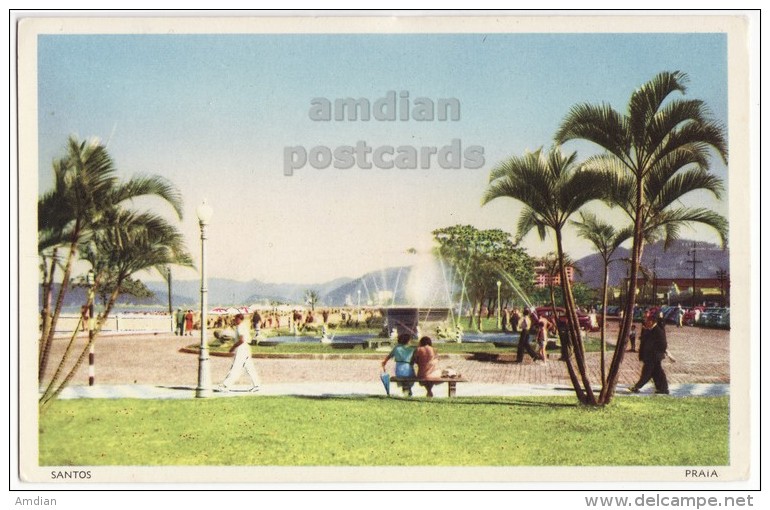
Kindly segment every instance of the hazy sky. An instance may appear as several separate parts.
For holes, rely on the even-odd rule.
[[[716,118],[727,123],[727,40],[724,34],[524,34],[474,33],[470,34],[154,35],[41,35],[38,39],[39,191],[51,188],[51,161],[62,155],[68,135],[104,140],[122,175],[160,174],[174,182],[183,192],[186,214],[180,226],[197,261],[200,248],[195,209],[205,197],[215,211],[209,229],[208,275],[246,280],[316,283],[343,276],[354,277],[378,268],[411,263],[407,249],[428,250],[433,229],[458,224],[514,231],[521,205],[509,199],[480,206],[491,168],[503,158],[550,145],[553,135],[569,108],[578,102],[607,103],[623,112],[633,90],[663,70],[681,70],[690,76],[686,97],[705,100]],[[395,159],[399,147],[445,147],[455,140],[463,152],[473,145],[483,150],[483,166],[461,158],[461,168],[446,168],[434,154],[427,168],[403,168],[404,158],[392,168],[362,168],[362,155],[347,151],[348,157],[359,157],[351,168],[315,168],[309,163],[284,176],[287,148],[303,148],[318,158],[317,164],[343,146],[393,147],[394,154],[380,153],[382,166]],[[391,90],[398,104],[406,93],[413,108],[418,98],[458,100],[460,120],[375,120],[330,120],[310,120],[313,99],[366,98],[372,107]],[[553,251],[553,240],[541,242],[533,231],[524,242],[532,255]],[[589,244],[570,235],[567,249],[575,259],[591,252]],[[684,232],[685,237],[714,240],[711,231]],[[564,147],[588,156],[590,146],[573,144]],[[717,158],[713,168],[726,181],[726,170]],[[177,278],[195,278],[197,272],[178,270]],[[710,204],[727,215],[727,203]]]

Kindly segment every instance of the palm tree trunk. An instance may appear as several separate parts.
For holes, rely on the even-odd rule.
[[[65,369],[66,365],[70,358],[75,341],[83,320],[81,314],[68,344],[51,379],[39,400],[42,405],[53,398],[61,392],[61,385],[58,392],[55,390],[57,382]],[[98,283],[97,279],[93,288],[89,290],[86,306],[90,307],[95,297],[95,290]],[[89,327],[89,340],[90,342],[91,329]],[[42,375],[39,380],[42,381],[43,377]]]
[[[58,246],[53,250],[50,270],[44,273],[43,289],[44,289],[42,300],[43,304],[43,320],[40,346],[39,347],[39,366],[42,364],[43,352],[50,349],[50,345],[46,345],[49,329],[51,325],[51,301],[53,289],[53,284],[55,276],[56,261],[58,254]]]
[[[79,319],[67,345],[57,368],[39,400],[40,402],[49,399],[55,385],[64,369],[64,368],[70,357],[74,343],[82,323],[82,315]],[[40,382],[42,383],[43,379],[41,377]]]
[[[606,384],[606,370],[605,366],[606,350],[606,315],[608,296],[609,272],[609,263],[605,259],[603,284],[602,293],[602,320],[600,336],[601,338],[601,374],[602,390]]]
[[[563,357],[563,361],[565,362],[570,379],[576,392],[576,396],[581,403],[587,403],[585,393],[582,387],[571,360],[570,356],[574,351],[571,339],[572,333],[568,333],[566,341],[567,341],[567,349],[562,349]],[[556,307],[554,287],[552,281],[549,285],[551,305],[554,318],[556,317]],[[560,338],[560,342],[565,341]]]
[[[580,381],[572,363],[571,357],[567,356],[564,360],[566,365],[569,377],[571,381],[577,397],[579,402],[586,404],[588,403],[587,398],[585,392],[582,387]],[[568,350],[570,353],[574,352],[574,349],[570,346]],[[570,335],[566,335],[568,336],[568,342],[571,343]]]
[[[552,312],[554,315],[554,318],[556,314],[556,310],[555,295],[553,283],[551,282],[549,285],[550,297],[552,308]]]
[[[89,330],[89,340],[78,358],[76,362],[62,382],[45,400],[41,399],[40,412],[46,410],[49,406],[68,385],[90,352],[91,347],[94,343],[115,302],[120,292],[120,284],[124,278],[119,278],[114,290],[111,294],[107,305],[102,313],[98,315],[98,319],[96,320],[93,328]],[[89,306],[93,300],[93,294],[88,302]]]
[[[584,398],[581,402],[592,405],[596,405],[596,399],[594,395],[586,369],[584,351],[580,335],[579,324],[576,312],[570,284],[564,264],[564,256],[561,233],[558,229],[556,232],[557,252],[559,263],[559,267],[562,290],[569,331],[569,335],[579,374],[583,384]],[[576,393],[580,396],[580,392],[576,389]]]
[[[59,316],[63,305],[64,297],[68,289],[72,269],[72,265],[77,251],[77,242],[79,238],[80,225],[78,220],[75,225],[69,250],[62,280],[57,297],[54,313],[50,322],[48,334],[43,340],[43,352],[40,357],[39,370],[39,381],[42,380],[42,375],[45,371],[47,367],[50,350]]]
[[[633,313],[635,305],[637,278],[643,250],[644,239],[643,234],[643,180],[638,176],[636,190],[636,206],[634,228],[634,236],[628,286],[624,312],[619,331],[615,350],[608,375],[606,384],[601,390],[599,401],[602,405],[608,404],[611,400],[618,381],[620,369],[624,356],[626,342],[633,319]]]

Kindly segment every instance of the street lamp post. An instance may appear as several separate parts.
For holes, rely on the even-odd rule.
[[[703,262],[696,259],[696,252],[697,246],[695,242],[693,242],[691,250],[688,250],[688,255],[692,255],[692,259],[686,262],[692,265],[692,285],[691,304],[691,308],[695,309],[696,302],[695,298],[696,284],[696,265]]]
[[[211,376],[209,362],[209,355],[207,343],[207,292],[206,267],[206,227],[213,213],[212,209],[204,200],[196,211],[199,222],[201,234],[201,331],[199,360],[198,383],[196,390],[196,398],[203,398],[210,397],[212,392]]]
[[[94,307],[93,303],[94,299],[94,292],[95,274],[92,268],[86,275],[86,282],[88,289],[89,310],[87,327],[89,339],[89,367],[88,371],[89,377],[89,386],[93,386],[95,382],[95,343],[93,339],[94,332],[92,326],[94,323]]]
[[[501,285],[502,283],[499,279],[496,283],[497,287],[497,326],[498,330],[501,329]]]
[[[174,318],[172,304],[172,277],[171,268],[167,266],[167,273],[168,295],[168,309],[170,318],[171,326],[172,333],[175,329]]]

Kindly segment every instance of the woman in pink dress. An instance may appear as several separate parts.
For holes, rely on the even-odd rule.
[[[188,310],[185,316],[185,333],[188,333],[190,337],[191,336],[192,336],[193,325],[194,321],[194,317],[192,311],[193,310]]]
[[[417,366],[417,377],[422,380],[441,379],[441,371],[438,366],[438,357],[435,350],[432,346],[432,340],[426,336],[420,339],[418,347],[414,355],[414,360]],[[433,397],[432,388],[434,383],[426,382],[420,382],[421,385],[426,388],[427,393],[427,397]]]

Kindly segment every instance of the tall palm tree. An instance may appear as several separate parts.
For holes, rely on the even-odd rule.
[[[84,243],[88,242],[105,211],[134,198],[142,196],[154,196],[169,204],[178,217],[182,218],[182,202],[180,193],[170,182],[159,176],[140,176],[123,183],[119,182],[114,164],[105,147],[98,140],[80,141],[71,136],[68,140],[66,155],[54,163],[54,189],[41,196],[38,202],[39,251],[41,255],[52,249],[65,250],[62,278],[53,312],[44,309],[44,317],[49,317],[41,335],[39,363],[39,378],[45,372],[54,333],[71,277],[72,267]],[[50,280],[53,274],[52,269],[47,275]]]
[[[633,236],[633,229],[629,226],[625,228],[618,230],[612,225],[601,220],[594,214],[585,211],[580,211],[581,222],[573,221],[569,222],[576,227],[579,235],[591,242],[602,259],[603,264],[602,297],[602,320],[600,338],[601,343],[600,366],[602,386],[606,384],[606,322],[609,280],[609,265],[614,261],[612,257],[621,244]]]
[[[540,150],[520,156],[514,156],[498,164],[491,172],[489,186],[483,197],[484,204],[498,198],[513,198],[524,205],[517,224],[518,241],[535,227],[544,241],[547,228],[552,230],[555,238],[564,303],[568,321],[570,346],[575,358],[580,378],[576,376],[570,357],[564,360],[578,398],[581,402],[592,404],[597,403],[587,373],[575,304],[566,270],[563,243],[563,230],[569,218],[585,204],[603,196],[602,173],[578,168],[576,153],[564,156],[557,145],[545,154]]]
[[[687,75],[678,71],[661,73],[632,93],[625,115],[606,105],[579,104],[571,109],[554,137],[559,144],[578,139],[590,141],[603,148],[604,153],[592,159],[591,163],[616,176],[615,190],[625,193],[621,204],[629,213],[634,226],[630,271],[630,297],[627,301],[607,382],[600,395],[600,404],[608,404],[614,393],[623,357],[625,343],[633,318],[636,284],[645,238],[653,230],[663,229],[666,238],[676,238],[681,225],[694,222],[726,227],[712,212],[704,208],[688,208],[677,204],[676,200],[684,194],[704,187],[713,150],[727,163],[727,145],[723,126],[712,119],[705,104],[698,100],[687,100],[672,96],[686,91]],[[716,188],[712,183],[704,188],[714,192]],[[622,186],[622,179],[627,178],[631,186]]]
[[[100,284],[108,279],[113,279],[114,285],[103,311],[96,318],[94,327],[89,329],[88,342],[63,380],[59,381],[66,368],[72,353],[74,342],[70,341],[61,360],[40,401],[40,410],[45,410],[71,380],[87,356],[121,292],[121,284],[127,281],[132,274],[148,269],[154,269],[161,273],[166,270],[168,264],[192,266],[192,260],[187,250],[181,233],[160,216],[150,213],[138,213],[116,207],[104,212],[97,228],[83,252],[83,256],[93,266],[95,273],[95,283],[89,295],[87,304],[91,305]]]

